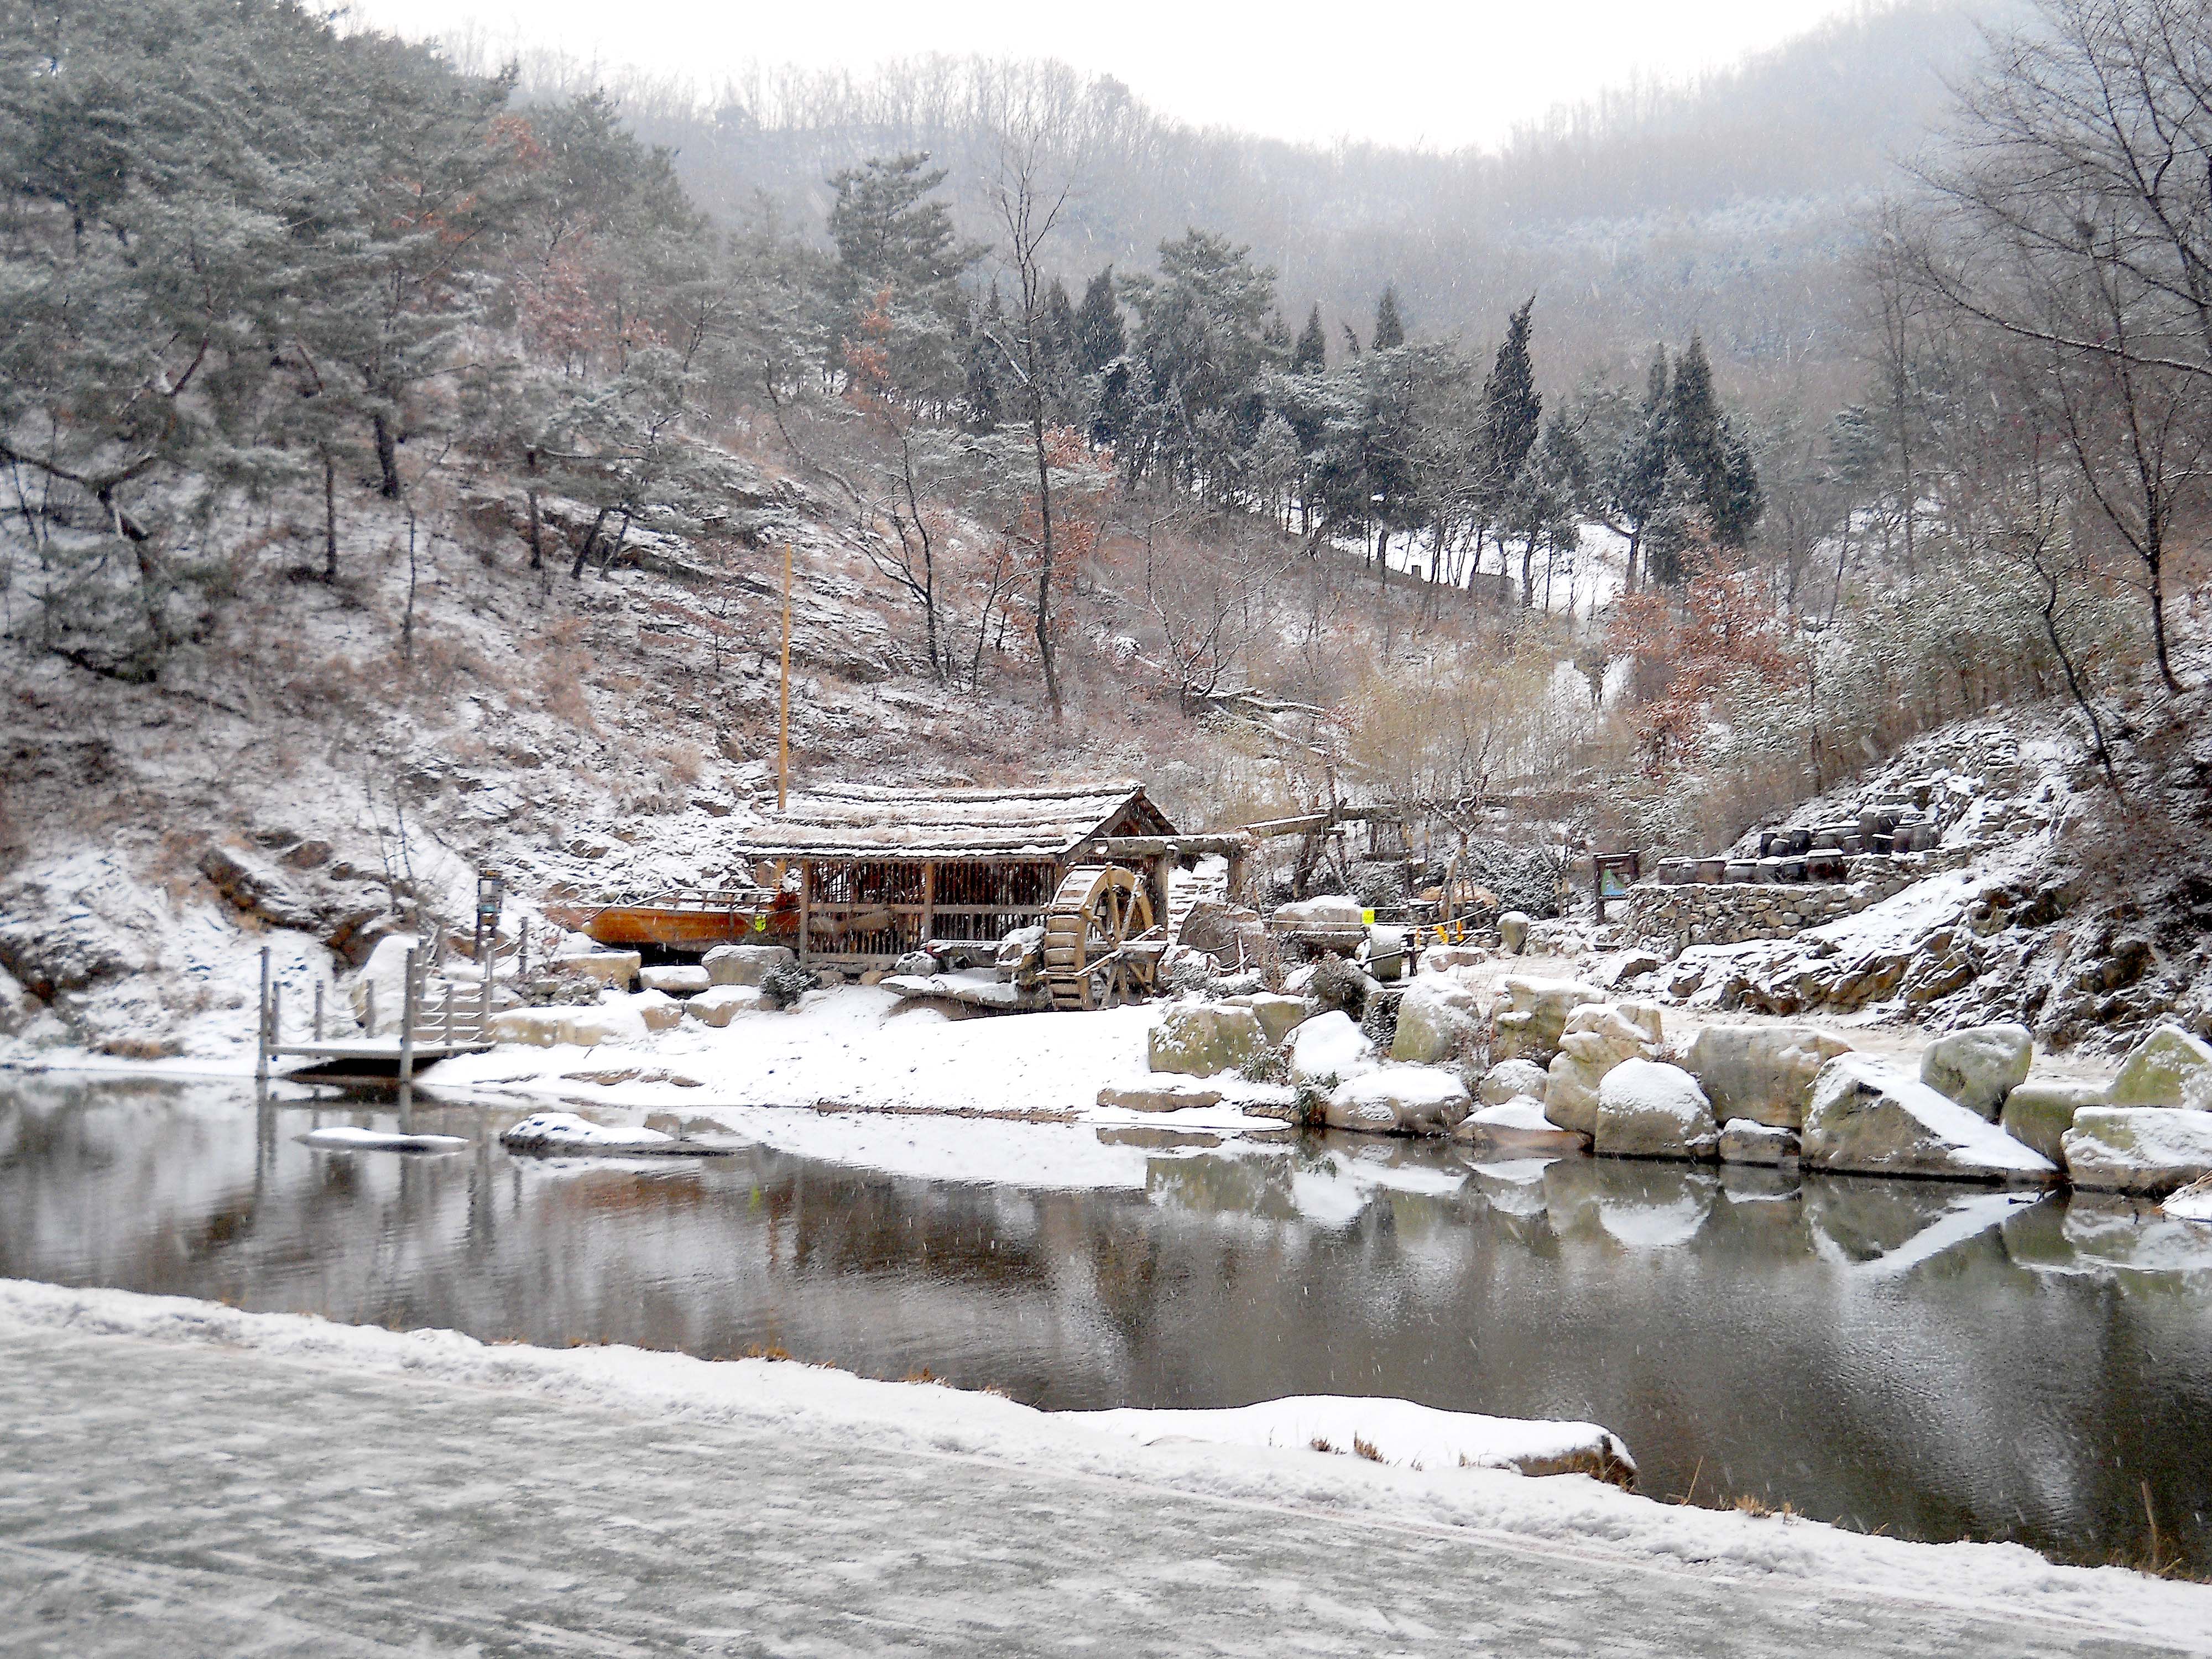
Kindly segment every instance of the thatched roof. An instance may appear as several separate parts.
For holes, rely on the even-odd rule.
[[[1013,860],[1062,858],[1085,842],[1102,836],[1163,836],[1176,832],[1134,781],[1119,780],[1072,786],[1037,786],[1002,790],[892,788],[834,786],[791,797],[787,812],[769,817],[745,837],[744,850],[757,858],[849,858],[892,860]]]

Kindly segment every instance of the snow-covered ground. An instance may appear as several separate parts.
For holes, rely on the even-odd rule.
[[[21,1631],[77,1656],[150,1652],[646,1651],[706,1644],[734,1651],[1467,1652],[2028,1655],[2212,1650],[2212,1589],[2114,1570],[2058,1567],[2014,1545],[1912,1545],[1798,1520],[1662,1504],[1590,1480],[1324,1456],[1306,1448],[1133,1436],[1003,1399],[760,1360],[717,1363],[617,1347],[553,1351],[243,1312],[210,1304],[0,1280],[0,1581]]]

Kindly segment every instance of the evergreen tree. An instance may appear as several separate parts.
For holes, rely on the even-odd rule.
[[[1543,400],[1534,386],[1530,347],[1534,296],[1510,317],[1507,331],[1483,387],[1474,446],[1472,495],[1488,522],[1501,523],[1523,465],[1540,434]]]
[[[1668,447],[1695,488],[1699,501],[1709,508],[1723,491],[1727,463],[1721,416],[1713,389],[1710,364],[1700,336],[1694,331],[1688,345],[1677,360],[1669,393],[1668,416]]]
[[[1634,592],[1638,585],[1646,527],[1660,507],[1666,483],[1668,453],[1667,430],[1669,376],[1666,350],[1662,344],[1656,346],[1647,374],[1644,396],[1607,463],[1602,482],[1601,501],[1615,528],[1628,539],[1625,580],[1626,591]]]
[[[1000,287],[994,277],[980,311],[967,326],[963,353],[967,416],[970,428],[980,432],[994,431],[1007,416],[1006,319]]]
[[[1747,544],[1765,510],[1765,499],[1752,447],[1735,420],[1724,416],[1722,424],[1723,463],[1715,493],[1708,503],[1717,539],[1723,547],[1740,548]]]
[[[1291,368],[1297,374],[1319,374],[1326,371],[1326,338],[1319,307],[1316,302],[1311,308],[1306,325],[1296,340],[1291,356]]]
[[[1370,339],[1370,349],[1379,351],[1385,350],[1404,344],[1405,331],[1394,286],[1386,286],[1379,300],[1374,327]]]
[[[981,256],[981,246],[959,241],[946,204],[932,196],[949,175],[944,168],[931,168],[927,153],[910,153],[893,158],[874,157],[830,176],[836,196],[827,224],[837,255],[829,290],[829,342],[834,369],[842,370],[843,353],[861,318],[884,294],[904,319],[892,369],[893,384],[915,395],[929,395],[945,359],[931,321],[940,325],[945,344],[965,308],[959,278]]]
[[[1109,265],[1088,281],[1084,298],[1075,314],[1073,334],[1075,368],[1080,376],[1096,375],[1127,352],[1126,335]]]

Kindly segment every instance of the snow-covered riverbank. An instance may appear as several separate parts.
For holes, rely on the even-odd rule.
[[[1540,1480],[1482,1468],[1416,1468],[1291,1448],[1140,1439],[999,1398],[764,1361],[714,1363],[618,1347],[555,1351],[242,1312],[208,1303],[0,1282],[11,1489],[0,1572],[78,1652],[128,1652],[136,1613],[102,1594],[114,1577],[137,1577],[147,1607],[173,1602],[180,1632],[221,1614],[233,1639],[337,1621],[398,1648],[430,1631],[494,1641],[526,1615],[550,1637],[637,1638],[637,1625],[788,1637],[860,1627],[955,1625],[1018,1605],[1025,1623],[966,1629],[966,1650],[1033,1649],[1056,1614],[1105,1621],[1135,1651],[1312,1632],[1323,1651],[1458,1650],[1479,1628],[1597,1650],[1628,1629],[1655,1650],[1771,1654],[1814,1641],[1832,1653],[2045,1654],[2102,1637],[2127,1650],[2212,1652],[2212,1590],[2119,1571],[2056,1567],[2017,1546],[1906,1544],[1806,1522],[1662,1504],[1576,1475]],[[163,1515],[190,1507],[191,1536],[145,1507],[149,1436],[159,1435]],[[737,1594],[779,1559],[777,1595]]]

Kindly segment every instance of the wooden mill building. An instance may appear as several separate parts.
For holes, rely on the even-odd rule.
[[[1232,891],[1251,842],[1243,835],[1182,835],[1133,781],[1115,781],[1071,786],[1030,786],[1009,789],[933,789],[831,787],[791,797],[787,810],[746,839],[750,856],[799,870],[798,942],[806,961],[859,970],[889,967],[901,955],[933,942],[989,943],[1038,921],[1063,929],[1079,917],[1091,959],[1166,924],[1171,875],[1177,862],[1215,853],[1230,860]]]

